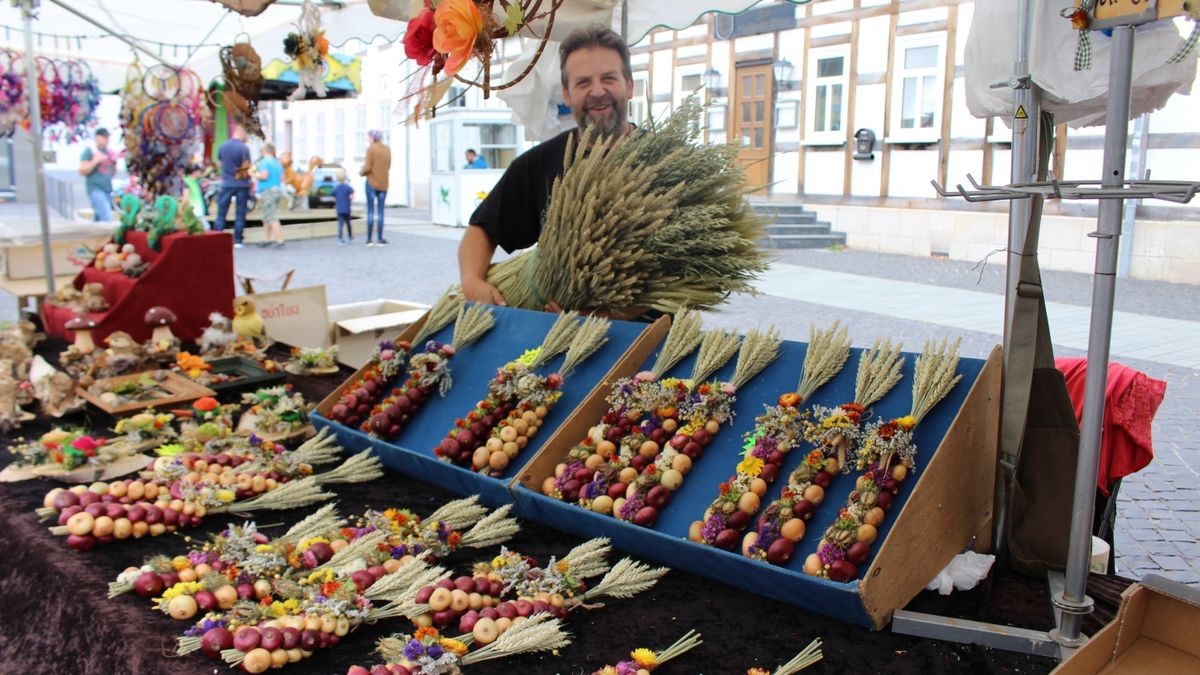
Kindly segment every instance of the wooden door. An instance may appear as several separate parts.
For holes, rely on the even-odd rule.
[[[752,194],[766,194],[770,181],[773,122],[773,79],[772,64],[740,67],[736,68],[731,99],[732,139],[741,144],[737,162],[745,168],[749,187],[756,188]]]

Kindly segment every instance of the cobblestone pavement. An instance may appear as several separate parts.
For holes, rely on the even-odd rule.
[[[1116,549],[1119,573],[1138,578],[1152,571],[1194,585],[1200,585],[1200,441],[1195,425],[1200,416],[1200,371],[1150,362],[1124,361],[1128,365],[1168,383],[1166,395],[1154,421],[1155,461],[1146,469],[1125,479],[1118,498]],[[282,249],[261,249],[251,246],[236,252],[237,267],[267,277],[274,271],[295,270],[292,287],[325,284],[330,305],[382,297],[430,303],[458,278],[455,256],[459,231],[430,227],[426,213],[389,209],[388,247],[367,248],[360,243],[338,247],[332,238],[291,241]],[[880,335],[890,335],[915,350],[925,339],[943,337],[947,328],[915,319],[918,309],[899,306],[893,317],[767,296],[738,296],[706,317],[709,325],[745,329],[774,323],[787,339],[806,340],[810,323],[826,324],[838,318],[848,325],[855,345],[868,344]],[[996,255],[981,273],[972,263],[842,250],[838,251],[772,251],[779,261],[811,268],[879,277],[880,293],[887,294],[888,279],[1001,294],[1004,275],[1002,257]],[[1192,286],[1122,279],[1118,281],[1117,310],[1191,321],[1200,320],[1200,290]],[[1051,271],[1044,276],[1049,301],[1086,306],[1091,298],[1091,276]],[[963,334],[963,356],[984,357],[1001,341],[998,335],[954,329],[953,334]],[[15,317],[16,307],[10,296],[0,297],[0,319]],[[1057,355],[1082,355],[1081,351],[1059,348]]]

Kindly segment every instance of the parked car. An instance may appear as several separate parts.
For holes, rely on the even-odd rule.
[[[333,195],[333,189],[337,184],[337,173],[345,169],[339,164],[322,164],[312,170],[313,177],[312,186],[309,192],[308,201],[309,208],[335,208],[335,199]]]
[[[221,180],[217,178],[215,179],[201,179],[201,185],[207,215],[215,219],[217,212],[218,199],[221,187]],[[253,211],[257,205],[257,197],[255,189],[255,181],[251,181],[251,185],[246,207],[247,213]],[[230,209],[228,217],[232,219],[235,206],[231,201]]]

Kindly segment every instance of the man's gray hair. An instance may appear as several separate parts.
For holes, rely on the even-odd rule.
[[[576,50],[588,48],[606,48],[615,51],[621,57],[625,79],[629,82],[633,80],[629,48],[623,38],[609,27],[596,23],[573,30],[563,41],[560,46],[560,64],[562,83],[563,88],[568,86],[567,76],[565,67],[568,56]]]

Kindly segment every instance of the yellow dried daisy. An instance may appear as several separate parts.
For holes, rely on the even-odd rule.
[[[737,465],[737,473],[743,475],[751,477],[757,477],[764,465],[763,460],[750,454]]]
[[[639,648],[631,652],[631,658],[642,668],[649,670],[654,668],[657,664],[657,654],[653,651],[647,648]]]

